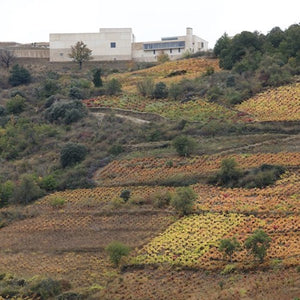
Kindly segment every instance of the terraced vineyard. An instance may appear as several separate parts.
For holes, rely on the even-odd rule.
[[[279,164],[287,166],[295,166],[299,165],[300,158],[300,154],[296,152],[283,153],[267,153],[245,154],[238,154],[223,156],[219,155],[203,156],[196,156],[188,158],[173,157],[171,158],[161,158],[149,157],[124,160],[116,160],[97,172],[94,179],[103,185],[112,185],[116,186],[121,185],[144,184],[154,183],[169,178],[171,178],[179,174],[188,176],[189,177],[202,175],[202,176],[218,169],[221,163],[224,158],[234,158],[241,168],[246,168],[255,167],[264,164]]]
[[[300,120],[300,82],[272,89],[265,92],[259,94],[237,106],[236,107],[238,110],[243,111],[254,116],[258,121],[295,121]]]
[[[208,120],[233,121],[235,122],[240,121],[245,121],[250,122],[253,120],[247,116],[241,117],[239,113],[214,103],[210,103],[204,100],[199,99],[197,100],[184,103],[165,100],[161,101],[154,99],[149,99],[134,95],[124,95],[122,96],[117,96],[113,97],[103,96],[96,98],[85,100],[82,101],[89,107],[104,107],[122,109],[138,112],[154,113],[171,120],[179,120],[184,119],[188,121],[198,121],[207,122]]]
[[[214,59],[198,58],[191,59],[185,59],[176,61],[172,61],[161,64],[150,68],[122,74],[115,74],[110,76],[118,79],[121,81],[123,89],[128,92],[136,92],[136,85],[142,78],[149,77],[153,78],[156,82],[161,81],[167,84],[179,81],[184,78],[193,78],[201,76],[209,67],[213,67],[215,71],[220,71],[218,60]],[[180,71],[178,76],[176,72]],[[172,76],[172,73],[175,74],[175,76]]]

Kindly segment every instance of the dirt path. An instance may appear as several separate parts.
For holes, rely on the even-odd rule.
[[[115,116],[123,119],[128,120],[136,124],[142,125],[143,124],[148,124],[151,122],[143,119],[142,119],[131,116],[119,114],[115,114]],[[96,112],[90,112],[95,116],[101,121],[102,121],[103,117],[108,114],[107,113],[103,113],[99,112],[95,113]]]

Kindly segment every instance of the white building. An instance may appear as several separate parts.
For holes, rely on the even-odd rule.
[[[176,59],[181,57],[184,52],[194,53],[200,51],[208,51],[208,42],[193,34],[192,28],[186,28],[186,36],[179,36],[163,38],[159,41],[145,42],[141,42],[135,43],[131,28],[101,28],[99,33],[76,33],[54,34],[50,34],[50,61],[57,62],[70,61],[69,55],[71,47],[79,41],[84,42],[88,48],[92,50],[92,56],[94,61],[127,60],[144,61],[151,62],[156,61],[159,54],[164,53],[168,54],[171,59]]]

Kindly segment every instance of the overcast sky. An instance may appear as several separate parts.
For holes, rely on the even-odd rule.
[[[137,41],[147,41],[156,40],[166,36],[185,35],[185,27],[192,27],[195,34],[208,41],[211,49],[217,40],[225,31],[231,36],[244,30],[266,33],[276,26],[286,29],[289,25],[300,22],[300,0],[223,0],[150,0],[146,1],[140,0],[6,0],[0,0],[0,41],[14,41],[23,43],[32,42],[49,41],[49,33],[98,32],[100,27],[131,27]]]

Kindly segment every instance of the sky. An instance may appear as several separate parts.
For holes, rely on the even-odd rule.
[[[223,0],[188,0],[184,1],[174,0],[73,0],[0,0],[0,42],[13,41],[22,43],[41,42],[49,42],[49,33],[69,33],[98,32],[100,28],[114,28],[131,27],[137,42],[158,40],[162,37],[185,35],[186,27],[192,27],[195,34],[209,42],[209,47],[213,48],[216,41],[225,31],[230,37],[245,30],[252,32],[256,30],[265,34],[277,25],[284,30],[292,24],[300,23],[300,0]]]

